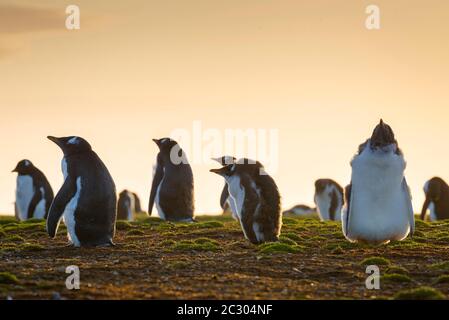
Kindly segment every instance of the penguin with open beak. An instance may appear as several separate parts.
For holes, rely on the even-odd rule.
[[[381,120],[375,128],[371,137],[359,146],[359,150],[351,162],[352,171],[351,182],[345,189],[345,204],[342,217],[342,226],[345,237],[352,242],[365,242],[378,244],[387,243],[393,240],[402,240],[414,232],[414,215],[409,188],[404,175],[406,163],[390,126]]]
[[[230,197],[234,204],[237,216],[246,239],[255,244],[273,241],[277,241],[279,237],[282,223],[280,195],[276,184],[272,178],[266,173],[261,163],[247,159],[241,159],[232,164],[227,165],[219,169],[212,169],[210,171],[219,175],[225,179]]]

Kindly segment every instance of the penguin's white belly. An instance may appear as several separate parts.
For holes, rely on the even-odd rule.
[[[326,190],[320,194],[316,195],[315,198],[315,202],[317,206],[317,210],[321,220],[324,221],[330,220],[329,210],[331,205],[331,198],[326,187]]]
[[[348,231],[346,235],[349,240],[362,240],[372,242],[387,242],[391,240],[402,240],[407,236],[411,228],[409,220],[409,209],[411,205],[409,197],[403,187],[403,171],[405,167],[405,163],[401,157],[391,154],[380,156],[377,155],[373,156],[363,154],[354,159],[352,163],[352,186],[349,217]]]
[[[242,218],[242,212],[245,196],[245,191],[243,187],[241,186],[240,182],[240,178],[237,176],[232,176],[227,180],[228,185],[228,189],[230,196],[230,200],[231,204],[233,202],[234,207],[233,211],[234,213],[234,209],[236,214],[239,220],[243,219]]]
[[[72,198],[67,204],[64,210],[63,215],[63,221],[67,228],[68,238],[71,243],[75,246],[80,247],[80,242],[76,234],[75,229],[75,223],[76,225],[75,216],[75,212],[77,207],[81,192],[81,177],[77,177],[76,184],[77,189],[75,194]]]
[[[436,217],[435,206],[433,202],[430,202],[429,206],[428,206],[430,213],[430,221],[433,222],[438,220],[437,215]]]
[[[45,217],[46,212],[46,208],[45,193],[44,188],[41,187],[40,190],[42,197],[42,199],[37,205],[34,212],[34,218],[40,219],[44,219]]]
[[[159,217],[163,220],[167,219],[166,218],[166,216],[162,209],[160,205],[160,191],[162,184],[164,180],[164,178],[163,178],[160,183],[157,189],[155,198],[155,202]]]
[[[229,196],[228,197],[226,201],[228,204],[231,210],[232,216],[235,220],[238,220],[237,207],[236,209],[235,201],[231,198],[233,197]]]
[[[34,190],[32,177],[27,175],[22,175],[17,177],[16,196],[16,205],[18,213],[19,220],[27,220],[28,209],[29,205],[34,194]]]

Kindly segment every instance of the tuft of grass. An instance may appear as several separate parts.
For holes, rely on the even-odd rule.
[[[20,250],[32,252],[30,251],[42,251],[46,249],[42,246],[43,245],[28,243],[23,243],[25,244],[22,244],[18,247],[19,249]]]
[[[389,266],[385,272],[387,274],[409,274],[409,272],[406,268],[399,266]]]
[[[259,252],[262,253],[266,254],[279,253],[296,253],[302,250],[304,248],[303,247],[296,245],[292,245],[280,242],[272,242],[270,243],[266,243],[259,246]]]
[[[130,230],[125,234],[128,235],[145,235],[145,233],[144,232],[140,230],[134,229],[135,230]]]
[[[449,261],[445,261],[443,262],[430,265],[430,268],[433,269],[443,271],[449,271]]]
[[[279,236],[279,240],[282,244],[283,243],[291,245],[297,245],[297,243],[293,240],[287,237],[283,236],[281,236],[280,238]]]
[[[390,273],[392,274],[385,274],[385,275],[381,277],[381,281],[385,283],[407,283],[412,282],[412,280],[409,276],[402,274]]]
[[[370,257],[365,259],[360,262],[360,265],[365,265],[363,266],[370,265],[380,265],[387,266],[391,264],[389,260],[385,258],[381,257]]]
[[[224,227],[224,224],[222,222],[218,221],[209,221],[205,222],[201,222],[193,225],[194,226],[197,228],[220,228]]]
[[[444,284],[442,283],[446,284],[449,283],[449,275],[443,275],[439,276],[435,281],[435,284]]]
[[[216,241],[206,238],[198,238],[200,239],[192,240],[183,240],[176,243],[171,247],[175,250],[186,251],[218,251],[219,249],[218,243]]]
[[[8,236],[4,239],[5,241],[16,242],[23,242],[25,241],[24,238],[18,235],[11,235],[9,236]]]
[[[163,247],[170,247],[175,245],[176,243],[176,241],[172,240],[165,240],[161,242],[160,241],[160,245]]]
[[[18,284],[19,282],[19,281],[15,275],[8,272],[0,272],[0,284]]]
[[[296,219],[283,217],[282,221],[283,225],[294,225],[298,224],[298,221]]]
[[[301,237],[295,233],[291,232],[286,233],[282,234],[282,237],[285,237],[297,242],[298,241],[304,240],[301,238],[303,237]]]
[[[415,226],[416,228],[429,227],[430,225],[429,223],[424,221],[420,219],[416,219],[415,222]]]
[[[344,250],[339,246],[335,247],[331,252],[333,254],[344,254]]]
[[[26,220],[20,223],[25,224],[37,224],[35,223],[40,224],[45,223],[46,220],[44,219],[31,218],[31,219]]]
[[[397,293],[394,297],[395,300],[441,300],[445,299],[445,295],[439,291],[433,288],[429,287],[419,287],[414,289],[408,290],[404,290]]]
[[[130,222],[123,220],[117,220],[116,223],[116,229],[119,230],[126,230],[132,227],[132,224],[131,226]]]

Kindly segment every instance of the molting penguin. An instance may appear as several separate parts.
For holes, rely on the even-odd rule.
[[[296,205],[289,209],[284,211],[283,214],[284,215],[288,215],[288,214],[300,216],[304,216],[311,215],[317,212],[316,208],[311,208],[310,206],[299,204],[300,205]]]
[[[348,240],[353,242],[360,241],[375,243],[387,243],[391,240],[401,240],[414,233],[414,216],[410,193],[404,174],[406,163],[391,128],[381,120],[374,130],[371,138],[361,145],[357,154],[351,162],[352,169],[351,184],[345,189],[345,206],[343,210],[342,223],[343,233]]]
[[[424,187],[425,197],[426,195],[425,201],[422,208],[421,215],[421,219],[424,220],[428,208],[430,211],[430,220],[433,221],[447,219],[449,219],[449,187],[446,182],[442,179],[438,177],[435,177],[426,182]]]
[[[236,211],[244,236],[251,242],[255,244],[262,243],[268,241],[277,241],[280,233],[282,222],[280,196],[278,189],[274,181],[264,170],[263,166],[258,162],[251,161],[247,159],[241,159],[236,163],[225,166],[219,169],[212,169],[209,171],[223,176],[226,181],[231,199],[235,203]]]
[[[135,202],[135,195],[131,192],[127,190],[123,190],[119,195],[118,203],[117,208],[117,218],[118,220],[122,220],[133,221],[134,219],[134,215],[136,211]]]
[[[28,160],[21,160],[12,172],[18,173],[16,185],[16,193],[15,212],[16,218],[22,221],[32,218],[42,219],[46,219],[48,214],[49,209],[54,196],[52,189],[47,179],[43,173]]]
[[[315,183],[315,191],[314,200],[317,207],[319,216],[322,221],[341,221],[341,209],[343,205],[343,189],[338,183],[333,180],[329,179],[318,179]]]
[[[223,210],[223,215],[227,214],[230,211],[234,219],[238,220],[238,217],[236,213],[235,203],[234,202],[230,200],[228,189],[228,188],[226,181],[222,191],[220,199],[220,205]],[[229,156],[224,156],[217,158],[213,158],[211,159],[219,163],[223,166],[235,163],[236,159],[235,157]]]
[[[48,139],[57,144],[63,151],[62,169],[65,179],[51,206],[47,221],[47,230],[51,238],[55,237],[61,217],[63,217],[67,229],[69,241],[75,246],[100,246],[113,245],[112,241],[115,231],[116,212],[117,200],[114,182],[108,170],[102,161],[92,149],[89,143],[82,138],[76,136],[59,138],[49,136]]]
[[[192,169],[188,162],[185,154],[176,141],[169,138],[164,138],[160,139],[153,139],[160,151],[157,156],[157,160],[156,169],[154,174],[150,196],[148,213],[151,216],[153,205],[155,203],[159,215],[161,219],[169,221],[174,221],[193,222],[194,208],[194,185]]]
[[[132,194],[134,198],[134,204],[135,212],[138,213],[143,212],[141,205],[141,202],[139,196],[135,193],[133,192]]]

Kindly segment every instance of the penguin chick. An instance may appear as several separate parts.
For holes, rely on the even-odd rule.
[[[238,220],[235,207],[234,202],[230,200],[228,189],[226,181],[222,191],[220,199],[220,205],[223,210],[223,215],[227,214],[229,212],[231,213],[233,218],[236,220]],[[211,159],[217,162],[223,166],[227,165],[232,164],[237,160],[235,157],[229,156],[224,156],[217,158],[213,158]]]
[[[134,219],[134,214],[136,213],[135,202],[135,197],[133,193],[125,189],[119,195],[117,209],[117,218],[118,220],[122,220],[133,221]]]
[[[414,232],[414,216],[409,189],[404,174],[406,165],[403,154],[398,145],[391,127],[380,120],[369,139],[359,147],[358,153],[351,162],[352,172],[350,185],[346,187],[345,198],[346,202],[343,210],[342,225],[344,235],[351,242],[359,241],[379,244],[386,243],[392,240],[401,240]]]
[[[277,241],[280,234],[282,224],[280,194],[274,181],[265,171],[261,164],[247,159],[240,159],[236,163],[225,166],[219,169],[211,169],[210,171],[224,177],[227,184],[230,197],[234,201],[238,218],[243,232],[246,239],[255,244],[272,241]]]

